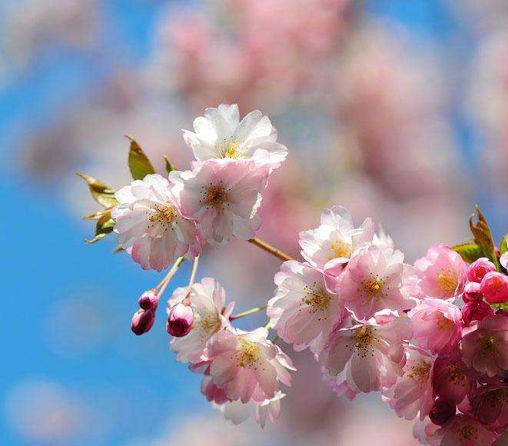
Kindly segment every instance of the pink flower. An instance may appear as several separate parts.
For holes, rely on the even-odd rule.
[[[228,242],[233,236],[245,240],[253,237],[260,224],[260,219],[257,213],[261,200],[261,192],[265,187],[268,173],[264,170],[257,168],[253,161],[239,160],[221,160],[211,159],[200,163],[195,163],[193,171],[177,172],[171,172],[170,179],[175,185],[175,193],[178,198],[182,213],[186,217],[196,221],[205,240],[211,243],[219,244]]]
[[[208,344],[208,355],[211,362],[209,372],[215,385],[223,389],[227,398],[233,401],[240,400],[244,403],[252,400],[259,403],[275,397],[279,389],[279,381],[287,386],[291,386],[291,377],[288,370],[295,370],[289,357],[282,352],[280,348],[267,339],[267,330],[262,328],[249,332],[234,332],[228,329],[221,330],[212,337]]]
[[[461,337],[461,312],[458,307],[451,303],[438,299],[427,298],[422,300],[418,305],[409,312],[413,328],[413,335],[419,345],[423,348],[429,350],[433,353],[439,353],[452,350],[455,348]]]
[[[294,261],[287,261],[282,264],[280,272],[276,274],[274,279],[277,286],[276,294],[268,303],[267,314],[271,321],[271,326],[286,343],[293,344],[295,350],[302,350],[310,346],[313,353],[318,353],[322,348],[333,328],[343,320],[346,316],[344,309],[339,303],[337,295],[326,290],[323,273],[305,264]]]
[[[508,387],[502,386],[487,385],[476,390],[470,398],[475,417],[483,424],[493,430],[502,431],[508,427]]]
[[[456,406],[448,401],[440,398],[438,398],[435,402],[431,409],[429,413],[429,417],[432,422],[436,425],[442,426],[446,424],[449,420],[453,418],[456,412]]]
[[[201,391],[208,401],[220,405],[226,403],[230,401],[227,397],[223,389],[217,386],[209,375],[204,375],[201,384]]]
[[[340,206],[335,206],[324,211],[321,216],[321,223],[319,227],[315,229],[304,231],[300,233],[300,245],[302,249],[302,256],[313,266],[335,275],[341,272],[344,265],[359,248],[372,241],[374,233],[373,222],[367,218],[359,228],[354,228],[352,217],[346,209]]]
[[[230,401],[216,406],[223,413],[225,418],[234,424],[237,425],[243,422],[249,418],[253,418],[264,428],[267,420],[273,422],[280,416],[280,411],[281,399],[285,397],[284,393],[278,391],[273,398],[265,400],[261,402],[255,402],[251,400],[247,403],[243,403],[240,401]]]
[[[477,328],[464,336],[462,340],[463,358],[465,364],[479,372],[492,377],[508,369],[508,317],[501,315],[495,315],[486,317],[479,322]]]
[[[469,265],[467,269],[467,277],[471,282],[480,283],[485,275],[489,272],[496,271],[495,265],[486,258],[483,257],[478,259]]]
[[[360,324],[349,328],[339,329],[333,332],[319,357],[325,373],[330,378],[335,378],[335,384],[340,386],[344,380],[352,392],[370,392],[393,386],[398,378],[402,373],[402,369],[406,361],[403,342],[411,338],[411,330],[409,318],[405,317],[392,317],[390,321],[382,324],[377,323],[374,319],[367,324]]]
[[[426,256],[419,259],[415,262],[415,266],[419,279],[419,284],[424,296],[444,299],[453,298],[461,294],[464,286],[467,266],[458,253],[442,245],[438,245],[429,249]]]
[[[498,272],[488,272],[483,278],[481,282],[481,291],[486,301],[492,304],[508,302],[508,276]]]
[[[112,217],[115,221],[114,231],[118,234],[119,243],[143,269],[154,269],[160,271],[165,268],[177,258],[187,254],[196,255],[201,251],[196,235],[196,228],[194,223],[182,217],[179,210],[168,179],[156,174],[146,175],[143,180],[136,180],[116,192],[115,196],[119,203],[112,211]]]
[[[200,283],[196,283],[191,287],[190,294],[187,287],[177,288],[168,302],[168,315],[176,305],[181,304],[182,300],[188,296],[194,319],[190,332],[185,337],[172,338],[171,343],[171,349],[176,352],[176,357],[178,361],[185,362],[197,363],[206,359],[206,343],[212,336],[222,328],[230,326],[229,317],[234,305],[232,304],[225,308],[225,291],[215,279],[211,278],[203,278]]]
[[[473,377],[470,369],[465,366],[459,356],[449,356],[445,355],[437,358],[434,364],[432,377],[434,390],[437,396],[447,401],[457,404],[461,403],[469,392],[472,387]]]
[[[337,282],[336,291],[341,301],[348,310],[352,311],[357,319],[362,320],[370,319],[377,311],[386,309],[403,311],[412,308],[415,304],[415,300],[411,297],[416,295],[417,291],[412,267],[403,263],[403,255],[400,251],[387,248],[382,248],[371,246],[355,255],[348,264]]]
[[[453,419],[435,433],[439,437],[441,437],[440,446],[491,446],[497,436],[494,433],[486,429],[480,422],[469,416],[460,414],[456,414]]]
[[[207,108],[203,116],[195,119],[193,125],[195,133],[184,130],[184,139],[188,146],[192,148],[195,158],[201,161],[214,158],[249,159],[255,160],[258,165],[267,165],[272,170],[280,166],[287,156],[287,149],[284,145],[277,143],[277,132],[267,116],[263,116],[259,110],[252,111],[240,121],[238,105],[226,105],[222,104],[215,108]]]
[[[422,420],[428,415],[434,403],[434,398],[432,384],[432,376],[433,358],[422,350],[415,348],[408,348],[406,352],[406,362],[403,369],[403,374],[397,378],[396,384],[391,388],[385,391],[385,398],[392,409],[394,409],[398,416],[409,420],[414,419],[419,413],[419,418]]]
[[[483,296],[481,292],[481,288],[480,283],[474,282],[467,282],[464,288],[464,292],[462,297],[464,302],[467,303],[476,301],[477,302],[481,300],[482,300]]]

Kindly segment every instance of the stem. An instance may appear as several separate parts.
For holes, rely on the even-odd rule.
[[[234,320],[248,316],[262,311],[266,309],[267,307],[267,303],[263,305],[259,306],[235,315],[230,315],[230,320]]]
[[[157,294],[159,298],[162,296],[167,286],[185,259],[184,257],[179,257],[168,272],[164,279],[160,282],[158,286],[157,285],[158,290]]]
[[[188,287],[191,288],[195,281],[197,271],[199,262],[199,255],[194,258],[194,260],[193,265]]]
[[[282,251],[257,238],[253,238],[248,240],[251,243],[266,251],[284,261],[293,260],[293,258],[286,254]]]

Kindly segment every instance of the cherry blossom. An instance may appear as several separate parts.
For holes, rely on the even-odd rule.
[[[486,317],[479,322],[477,328],[465,335],[462,340],[463,358],[464,362],[475,370],[488,376],[492,377],[508,369],[508,317],[501,315],[494,315]]]
[[[371,219],[366,219],[359,228],[354,228],[352,217],[347,210],[341,206],[335,206],[325,210],[322,214],[319,228],[301,232],[299,242],[302,249],[302,255],[310,264],[327,272],[336,275],[342,271],[342,268],[359,248],[372,241],[374,234],[373,223]]]
[[[433,353],[439,353],[455,349],[461,337],[461,320],[462,314],[458,307],[451,303],[438,299],[433,299],[429,298],[423,300],[414,308],[409,313],[412,322],[414,338],[422,348],[429,350]]]
[[[179,257],[189,254],[194,256],[201,252],[194,223],[182,217],[168,180],[157,174],[149,174],[142,180],[136,180],[116,192],[115,196],[119,203],[112,211],[111,215],[115,222],[114,230],[118,235],[119,243],[143,269],[154,269],[160,271],[168,266]]]
[[[277,288],[275,296],[268,301],[267,313],[270,318],[271,326],[284,341],[294,346],[295,350],[302,350],[308,347],[315,353],[319,353],[332,330],[347,317],[347,313],[340,304],[336,294],[327,291],[323,274],[318,270],[296,261],[288,261],[282,264],[281,269],[276,275],[274,279]]]
[[[402,311],[412,308],[416,302],[414,298],[417,294],[416,277],[411,266],[403,263],[404,255],[399,251],[390,249],[371,246],[352,258],[339,278],[335,290],[339,296],[341,302],[348,310],[352,311],[357,319],[365,320],[370,318],[377,312],[385,309]]]
[[[277,134],[268,117],[263,115],[259,110],[252,111],[240,121],[239,109],[237,104],[229,105],[222,104],[215,108],[207,108],[203,116],[195,119],[193,125],[195,133],[184,129],[184,140],[192,150],[196,159],[201,161],[213,158],[248,159],[254,159],[258,165],[267,166],[272,170],[280,166],[287,156],[287,147],[277,142]]]
[[[434,397],[432,383],[432,371],[434,359],[422,350],[415,348],[408,348],[406,352],[406,362],[403,368],[403,372],[393,387],[385,391],[385,397],[390,406],[399,416],[409,420],[414,419],[419,413],[419,418],[422,420],[428,415],[434,403]]]
[[[352,327],[339,329],[333,332],[319,357],[325,373],[330,377],[334,377],[337,385],[345,381],[352,391],[370,392],[393,386],[398,378],[403,372],[403,367],[406,361],[405,352],[403,342],[411,338],[410,320],[406,317],[392,317],[380,324],[375,320],[370,320],[368,324],[359,324]]]
[[[291,386],[291,378],[289,370],[295,370],[289,357],[277,346],[267,339],[267,330],[262,327],[250,332],[234,331],[227,329],[220,330],[210,340],[208,344],[208,356],[210,363],[209,373],[215,385],[224,390],[226,397],[232,401],[239,400],[244,404],[252,400],[259,403],[274,398],[279,390],[279,381],[287,386]]]
[[[442,446],[491,446],[496,437],[496,435],[483,426],[480,422],[469,416],[461,414],[458,414],[444,426],[436,432],[436,435],[441,438],[439,445]]]
[[[203,237],[207,241],[214,244],[224,244],[234,237],[246,240],[253,237],[261,222],[257,213],[261,200],[261,194],[266,184],[268,174],[265,170],[257,168],[253,161],[239,160],[221,160],[212,159],[195,164],[193,171],[171,172],[170,179],[175,185],[174,189],[182,214],[187,218],[196,221]]]
[[[419,284],[424,296],[443,299],[453,298],[461,294],[465,283],[466,273],[466,265],[459,254],[444,246],[440,245],[429,248],[426,256],[419,259],[415,262],[415,266],[419,279]]]

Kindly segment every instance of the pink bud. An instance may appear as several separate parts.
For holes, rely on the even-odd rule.
[[[465,303],[470,302],[482,300],[483,295],[482,294],[480,288],[480,283],[474,282],[468,282],[465,286],[463,295],[463,299]]]
[[[454,416],[456,412],[456,406],[442,399],[437,399],[429,414],[430,419],[434,424],[442,426]]]
[[[182,303],[179,303],[171,308],[166,326],[167,332],[171,335],[175,337],[181,337],[185,336],[189,333],[192,328],[194,321],[194,314],[192,309],[190,305],[186,305]]]
[[[145,291],[138,300],[139,307],[145,310],[154,310],[157,308],[158,304],[158,297],[154,290],[153,289],[151,290]]]
[[[481,291],[486,301],[492,304],[499,303],[503,303],[508,301],[508,276],[498,272],[489,272],[483,277],[481,284]]]
[[[484,257],[478,259],[469,265],[467,272],[467,276],[470,281],[480,283],[485,275],[489,272],[496,271],[496,268],[494,264],[486,258]]]
[[[486,317],[494,314],[492,308],[486,302],[482,301],[472,301],[465,304],[461,311],[462,311],[462,319],[465,325],[468,326],[474,321],[479,321]]]
[[[155,319],[155,312],[152,310],[146,310],[140,309],[133,315],[131,323],[131,330],[137,335],[141,335],[149,331],[152,327],[154,323]]]

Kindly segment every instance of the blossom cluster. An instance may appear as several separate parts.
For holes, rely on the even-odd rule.
[[[505,443],[508,424],[508,312],[507,237],[496,249],[486,219],[478,209],[478,223],[469,222],[475,241],[452,248],[437,244],[412,265],[404,261],[404,254],[396,248],[393,240],[369,218],[357,227],[345,207],[333,205],[322,213],[319,227],[300,232],[301,260],[296,260],[255,237],[261,223],[258,211],[271,174],[284,162],[288,149],[277,141],[277,133],[268,118],[255,110],[241,119],[236,104],[206,109],[204,115],[194,120],[194,132],[184,130],[183,137],[195,156],[188,171],[177,171],[168,163],[168,177],[156,174],[141,149],[135,145],[130,167],[135,180],[114,194],[114,204],[101,213],[99,220],[110,215],[121,247],[144,269],[164,270],[172,265],[162,282],[139,298],[139,308],[132,320],[132,330],[139,335],[151,330],[162,295],[184,258],[194,261],[188,286],[175,289],[167,304],[167,328],[177,360],[188,364],[191,371],[202,374],[201,392],[235,424],[253,416],[262,426],[278,417],[285,388],[290,386],[294,365],[275,339],[292,346],[295,351],[310,350],[322,372],[322,379],[336,394],[351,399],[361,393],[377,391],[400,418],[416,419],[415,436],[423,443],[432,445],[499,446]],[[211,276],[195,281],[199,257],[207,244],[223,245],[234,238],[246,240],[284,261],[274,278],[275,294],[264,306],[234,314],[234,302],[226,303],[225,289]],[[267,324],[250,332],[234,327],[234,320],[266,310]],[[109,194],[108,189],[88,179],[93,194]]]

